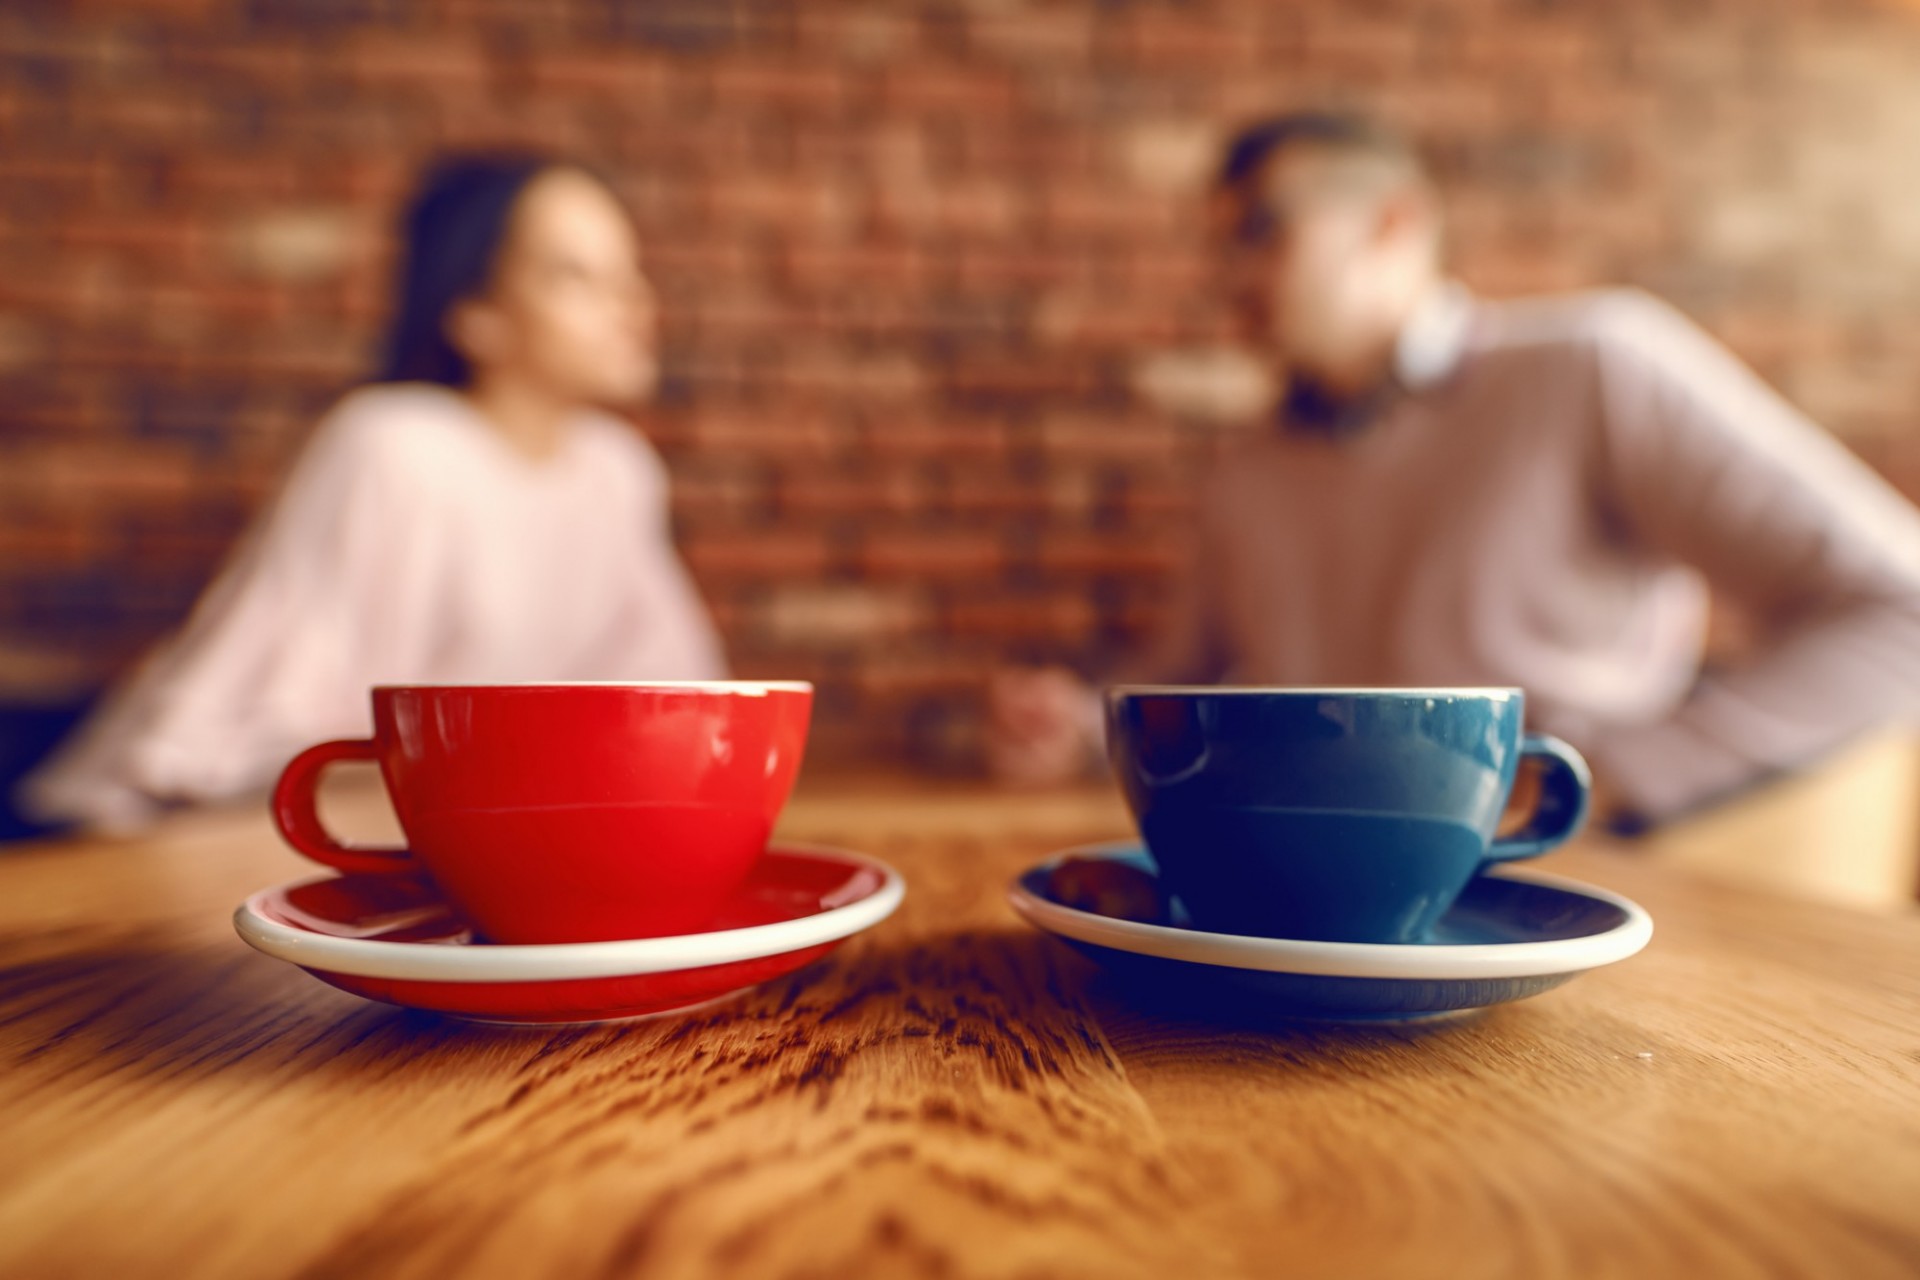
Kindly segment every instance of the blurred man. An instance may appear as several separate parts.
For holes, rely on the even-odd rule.
[[[1920,711],[1920,517],[1901,497],[1678,313],[1646,295],[1619,290],[1500,303],[1477,299],[1442,274],[1439,202],[1424,169],[1404,141],[1360,119],[1303,114],[1255,125],[1232,143],[1219,175],[1214,204],[1231,297],[1248,339],[1273,361],[1287,388],[1273,425],[1228,460],[1201,493],[1191,552],[1163,636],[1119,676],[1132,681],[1293,685],[1522,685],[1531,724],[1575,741],[1622,812],[1655,823],[1816,759],[1859,734]],[[1037,782],[1084,766],[1099,723],[1085,685],[1059,671],[1008,673],[993,688],[992,758],[1003,776]],[[1738,602],[1758,625],[1761,643],[1734,668],[1702,673],[1709,589]]]

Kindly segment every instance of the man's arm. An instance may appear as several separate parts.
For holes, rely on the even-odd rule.
[[[1763,641],[1745,662],[1704,678],[1678,712],[1665,722],[1617,729],[1592,743],[1592,755],[1631,808],[1657,822],[1724,795],[1767,775],[1802,766],[1872,728],[1920,717],[1920,512],[1687,320],[1653,299],[1628,294],[1612,302],[1596,345],[1603,491],[1632,539],[1701,569],[1716,590],[1742,602],[1761,623]]]

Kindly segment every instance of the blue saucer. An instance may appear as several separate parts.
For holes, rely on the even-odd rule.
[[[1621,895],[1542,873],[1501,867],[1475,878],[1425,941],[1413,945],[1325,942],[1205,932],[1188,926],[1176,903],[1172,923],[1147,923],[1105,915],[1062,903],[1051,893],[1052,872],[1066,858],[1109,860],[1153,874],[1155,864],[1138,843],[1070,849],[1019,876],[1010,890],[1011,904],[1022,917],[1106,966],[1129,992],[1186,1006],[1200,1000],[1282,1017],[1340,1021],[1400,1021],[1426,1018],[1523,999],[1553,988],[1588,970],[1627,958],[1645,947],[1652,934],[1652,920],[1641,907]]]

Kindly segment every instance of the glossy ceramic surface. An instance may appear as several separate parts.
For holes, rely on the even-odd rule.
[[[374,738],[317,745],[290,763],[276,790],[273,809],[284,837],[301,853],[345,872],[419,875],[422,867],[492,941],[530,944],[625,939],[685,932],[704,927],[757,861],[802,764],[812,695],[807,684],[704,683],[377,688],[373,693]],[[347,848],[327,834],[314,812],[314,787],[326,766],[345,758],[377,761],[410,846],[406,851]]]
[[[1524,698],[1519,690],[1301,690],[1121,688],[1107,695],[1108,745],[1114,768],[1145,842],[1169,884],[1200,922],[1220,931],[1339,941],[1402,942],[1422,939],[1486,862],[1539,855],[1572,836],[1584,819],[1589,781],[1585,762],[1564,742],[1522,733]],[[1527,829],[1510,839],[1492,840],[1520,762],[1527,755],[1544,763],[1542,800]]]
[[[1024,873],[1011,887],[1011,905],[1025,920],[1067,941],[1106,967],[1129,995],[1169,1009],[1199,1013],[1360,1021],[1421,1018],[1517,1000],[1550,989],[1588,970],[1627,958],[1645,947],[1653,932],[1647,912],[1621,895],[1540,873],[1501,867],[1474,879],[1425,942],[1410,944],[1343,943],[1214,933],[1195,929],[1177,912],[1174,924],[1153,924],[1111,917],[1067,905],[1055,897],[1049,884],[1055,867],[1066,857],[1109,859],[1151,873],[1154,862],[1139,845],[1108,845],[1070,851]]]
[[[891,914],[905,894],[900,876],[877,860],[832,850],[777,845],[755,864],[746,881],[721,907],[707,930],[673,937],[592,943],[522,946],[481,943],[470,925],[429,880],[390,875],[330,876],[269,889],[250,897],[235,913],[236,930],[252,947],[299,966],[333,986],[372,1000],[482,1020],[541,1023],[609,1020],[652,1015],[702,1004],[798,969]]]

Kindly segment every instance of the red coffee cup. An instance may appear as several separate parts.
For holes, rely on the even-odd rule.
[[[760,857],[801,765],[813,692],[806,683],[706,682],[694,683],[378,687],[373,690],[374,737],[317,744],[296,757],[282,773],[273,796],[274,817],[286,841],[308,858],[350,873],[428,874],[489,940],[505,943],[585,942],[666,935],[703,928]],[[409,844],[407,849],[356,848],[341,844],[324,829],[315,809],[315,788],[325,767],[342,760],[376,760]]]

